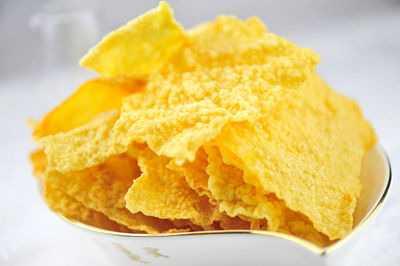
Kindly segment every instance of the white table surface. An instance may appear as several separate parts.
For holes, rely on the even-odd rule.
[[[286,32],[284,36],[300,45],[314,48],[324,58],[317,69],[331,86],[343,93],[358,100],[362,107],[365,115],[372,123],[376,130],[380,140],[390,157],[393,171],[393,180],[388,199],[377,218],[375,228],[367,232],[366,241],[359,243],[352,257],[351,265],[400,265],[400,185],[398,179],[398,171],[400,164],[400,12],[389,10],[383,14],[373,13],[369,16],[355,17],[351,20],[337,21],[330,26],[315,25],[313,32]],[[93,243],[78,233],[79,231],[67,224],[50,212],[39,196],[36,180],[31,176],[31,167],[28,161],[28,152],[34,148],[26,122],[29,117],[39,118],[43,113],[73,91],[76,86],[91,75],[81,70],[71,69],[43,76],[30,74],[26,74],[0,80],[0,119],[1,123],[0,140],[0,265],[41,265],[92,265],[107,266],[107,262],[92,249]]]

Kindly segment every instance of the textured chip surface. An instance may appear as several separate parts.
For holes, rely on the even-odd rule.
[[[126,207],[133,213],[141,212],[147,215],[154,216],[164,219],[188,219],[198,225],[210,225],[213,221],[213,214],[214,208],[208,203],[208,198],[199,196],[187,183],[184,176],[179,172],[166,168],[169,162],[168,158],[158,156],[146,146],[142,146],[137,151],[137,157],[138,163],[142,172],[141,176],[135,180],[125,197],[126,203]]]
[[[48,166],[46,156],[43,150],[38,150],[31,153],[30,159],[33,166],[33,175],[40,180],[41,195],[51,209],[62,214],[67,217],[89,225],[113,231],[124,232],[133,232],[125,226],[112,221],[102,213],[89,208],[84,205],[72,197],[65,193],[62,189],[58,189],[47,180],[47,172]]]
[[[282,211],[284,207],[284,203],[275,199],[275,197],[270,196],[257,190],[257,188],[244,182],[243,177],[243,171],[234,166],[224,163],[218,148],[214,147],[207,147],[208,158],[209,164],[207,168],[207,172],[209,175],[209,188],[213,197],[217,200],[220,212],[225,212],[228,216],[233,217],[241,215],[249,218],[250,219],[268,219],[268,230],[277,231],[281,223]]]
[[[139,90],[142,84],[134,81],[116,81],[102,78],[90,79],[84,83],[67,99],[54,109],[48,113],[34,126],[33,135],[33,139],[39,139],[48,135],[52,135],[61,132],[65,132],[88,123],[92,118],[101,113],[115,109],[119,110],[121,108],[122,98]]]
[[[213,199],[208,187],[209,176],[206,171],[208,164],[208,156],[204,149],[200,149],[197,153],[196,158],[193,162],[187,162],[183,165],[177,165],[175,161],[170,161],[167,167],[170,169],[177,171],[181,171],[183,175],[184,175],[189,186],[197,192],[201,196],[205,195],[209,198],[210,202],[214,204],[215,200]]]
[[[125,207],[125,202],[124,197],[134,179],[140,175],[140,171],[138,166],[136,160],[125,154],[111,157],[103,164],[80,171],[71,172],[63,174],[55,170],[50,170],[46,179],[58,188],[62,188],[67,194],[83,203],[86,206],[95,210],[103,213],[112,220],[124,225],[133,230],[144,231],[150,233],[156,233],[165,232],[175,227],[170,221],[146,216],[141,213],[131,214]]]
[[[34,177],[35,177],[39,179],[44,179],[45,172],[47,168],[47,164],[48,166],[46,155],[42,149],[40,149],[30,153],[30,161],[33,167],[33,172],[32,170]]]
[[[248,224],[250,228],[250,220],[251,222],[251,229],[283,232],[297,236],[308,240],[320,246],[325,246],[331,243],[328,237],[317,231],[313,226],[310,220],[302,214],[294,212],[288,209],[283,200],[278,199],[273,193],[266,194],[253,186],[244,182],[243,177],[243,171],[232,165],[227,164],[224,162],[221,154],[215,146],[206,148],[209,158],[210,165],[206,169],[210,176],[209,187],[214,197],[217,201],[221,212],[225,212],[233,221],[237,221],[238,225]],[[221,220],[221,226],[227,222],[226,218]],[[231,154],[225,154],[225,157],[230,158]]]
[[[132,142],[147,143],[151,149],[157,153],[174,159],[178,162],[193,161],[197,151],[200,147],[217,136],[224,125],[230,121],[255,121],[261,116],[266,115],[283,99],[297,90],[304,82],[319,60],[312,50],[298,47],[286,40],[273,34],[263,34],[260,24],[255,18],[245,23],[233,17],[219,17],[214,23],[206,24],[192,34],[203,41],[196,45],[203,45],[205,50],[212,49],[214,41],[222,42],[227,48],[223,50],[216,49],[207,59],[209,63],[219,61],[219,66],[212,68],[198,67],[193,70],[170,69],[151,75],[144,89],[123,99],[121,115],[117,121],[110,136],[113,140],[103,140],[108,146],[111,142],[113,147],[97,152],[86,152],[87,160],[98,164],[104,161],[105,156],[125,152]],[[74,150],[73,141],[63,141],[64,145],[55,147],[54,158],[49,161],[62,171],[64,161],[57,157]],[[217,56],[227,50],[232,50],[228,57],[235,61],[233,63]],[[167,63],[171,66],[180,65],[173,58]],[[241,27],[246,29],[233,34],[233,29]],[[248,40],[243,46],[238,46],[238,41]],[[194,54],[192,59],[197,62],[199,55]],[[222,30],[218,36],[215,28]],[[223,23],[228,24],[224,28]],[[202,51],[196,46],[196,50]]]
[[[114,128],[114,145],[125,147],[133,142],[146,142],[157,155],[163,155],[181,161],[193,161],[199,148],[220,133],[221,127],[230,121],[255,121],[261,116],[266,115],[283,99],[298,89],[305,81],[319,60],[319,56],[315,55],[312,50],[298,47],[286,40],[273,34],[260,34],[259,26],[252,25],[257,23],[244,23],[233,17],[220,17],[213,23],[207,24],[194,31],[193,37],[189,34],[189,45],[181,54],[186,55],[185,59],[172,57],[165,70],[151,75],[145,89],[124,99],[121,115]],[[200,65],[193,67],[181,66],[182,60]],[[224,50],[214,46],[214,42],[224,43]],[[233,33],[233,29],[241,27],[247,29]],[[190,49],[191,37],[196,45]],[[200,54],[201,50],[208,50],[207,55]],[[197,51],[196,53],[185,52],[189,49]],[[243,45],[237,44],[245,39]],[[218,27],[219,34],[215,34]],[[230,51],[227,56],[226,51]]]
[[[303,213],[310,219],[317,230],[327,235],[331,240],[343,237],[352,229],[353,221],[352,214],[361,189],[359,178],[364,154],[375,144],[376,138],[370,124],[363,119],[358,106],[355,102],[336,93],[315,74],[296,96],[289,98],[272,112],[270,116],[255,123],[244,122],[233,123],[223,128],[221,135],[215,140],[222,152],[226,151],[234,155],[236,160],[229,162],[244,171],[244,178],[245,182],[261,188],[267,193],[275,193],[277,197],[284,200],[289,209]]]
[[[172,10],[169,8],[168,4],[162,1],[158,7],[131,21],[117,30],[108,34],[102,41],[93,48],[81,59],[80,64],[83,66],[96,71],[103,76],[119,76],[138,77],[147,75],[160,68],[176,49],[180,47],[185,40],[184,31],[174,19]]]
[[[40,139],[40,143],[44,148],[50,166],[63,173],[73,171],[82,170],[103,163],[109,156],[108,152],[112,144],[111,132],[115,122],[119,116],[119,112],[115,111],[112,111],[99,115],[88,123],[84,125],[64,133],[60,133]]]
[[[369,123],[365,121],[356,102],[334,92],[314,71],[320,59],[311,49],[299,47],[287,40],[267,31],[265,26],[256,16],[243,21],[231,16],[218,16],[214,21],[201,24],[186,32],[173,18],[173,12],[164,1],[157,7],[109,34],[80,61],[81,65],[98,72],[100,77],[86,82],[71,96],[37,123],[31,122],[33,138],[39,145],[39,150],[30,154],[34,175],[42,182],[44,197],[50,208],[67,216],[92,225],[123,232],[170,233],[205,230],[227,230],[242,229],[265,230],[294,235],[324,247],[349,233],[353,226],[353,212],[361,190],[359,177],[365,153],[376,143],[376,137]]]
[[[67,217],[95,227],[97,227],[108,230],[120,232],[132,232],[129,228],[123,225],[117,223],[111,220],[105,215],[102,213],[86,207],[81,203],[61,190],[56,188],[48,181],[44,181],[43,197],[48,205],[51,209],[62,214]]]

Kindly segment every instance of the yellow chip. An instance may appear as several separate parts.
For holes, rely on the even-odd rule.
[[[65,132],[85,124],[89,122],[96,115],[103,112],[115,109],[119,110],[121,108],[122,98],[134,92],[139,90],[142,85],[140,83],[132,81],[131,82],[115,81],[100,78],[96,78],[88,81],[83,84],[65,101],[53,110],[44,116],[38,124],[33,125],[33,139],[37,140],[48,135],[52,135],[61,132]]]
[[[124,98],[121,115],[116,123],[112,133],[103,135],[99,146],[88,139],[85,145],[85,158],[80,157],[82,149],[75,146],[76,140],[87,139],[86,133],[94,131],[91,127],[84,130],[71,134],[54,138],[49,141],[43,141],[51,164],[61,171],[82,169],[102,162],[110,155],[126,152],[131,142],[146,143],[159,155],[174,158],[178,164],[194,160],[198,149],[219,134],[222,127],[229,121],[257,120],[260,116],[268,114],[280,100],[291,94],[301,86],[315,66],[319,59],[311,50],[297,47],[288,41],[269,33],[259,41],[259,30],[254,30],[254,38],[249,38],[249,46],[236,56],[235,61],[244,63],[231,67],[221,58],[220,67],[212,69],[202,68],[195,71],[182,73],[178,71],[167,74],[160,73],[152,75],[144,90]],[[241,27],[239,22],[235,22],[227,28],[221,35],[229,36],[224,39],[225,45],[237,46],[236,39],[241,40],[247,36],[251,36],[251,29],[237,36],[231,33],[235,27]],[[203,39],[209,42],[204,44],[207,49],[216,38],[214,25],[225,21],[240,21],[230,18],[217,20],[208,30],[199,31]],[[47,147],[50,142],[61,142],[52,146],[51,152]],[[223,53],[216,49],[215,54]],[[66,158],[74,158],[68,162]],[[210,63],[214,61],[209,58]]]
[[[144,90],[124,99],[121,115],[114,129],[114,143],[125,147],[133,142],[146,142],[152,150],[161,155],[176,159],[178,162],[193,161],[199,148],[218,134],[222,126],[229,121],[257,120],[260,116],[267,115],[279,101],[297,90],[313,70],[319,59],[310,49],[299,48],[288,41],[273,34],[260,34],[258,30],[251,30],[250,26],[232,17],[220,17],[214,22],[201,27],[189,36],[189,46],[180,53],[184,58],[175,57],[170,60],[166,69],[151,76]],[[237,46],[244,39],[248,40],[246,45]],[[215,46],[215,42],[223,44],[224,50],[219,46]],[[193,68],[181,65],[194,64]],[[190,40],[194,43],[190,49]],[[208,54],[202,54],[203,49]]]
[[[286,222],[281,226],[278,231],[296,236],[307,240],[321,247],[325,247],[329,245],[333,242],[325,235],[317,231],[310,220],[304,215],[300,213],[292,211],[286,208],[283,213],[284,218],[282,219]]]
[[[309,219],[302,214],[291,211],[286,207],[284,201],[280,200],[273,194],[267,194],[244,182],[243,177],[243,171],[232,165],[225,164],[222,160],[221,155],[216,147],[208,147],[206,150],[209,156],[210,165],[206,168],[210,175],[209,182],[209,188],[218,202],[219,206],[221,212],[226,212],[231,219],[238,222],[238,226],[248,225],[250,227],[249,221],[251,221],[251,229],[259,230],[278,231],[294,235],[308,240],[320,246],[327,246],[330,242],[328,237],[316,231]],[[221,220],[221,226],[228,228],[230,227],[235,228],[234,224],[229,226],[229,220],[225,216]],[[232,154],[225,154],[225,157],[231,158]],[[238,220],[239,215],[243,219]]]
[[[47,166],[47,160],[46,155],[43,150],[39,150],[32,152],[30,155],[30,160],[32,164],[33,168],[33,175],[37,178],[43,180],[45,175],[45,173]]]
[[[82,203],[89,208],[103,213],[110,219],[124,225],[133,230],[143,231],[149,233],[155,233],[166,232],[175,226],[169,221],[143,215],[142,213],[131,214],[125,207],[125,202],[124,197],[133,181],[140,173],[136,160],[124,154],[116,156],[110,157],[106,162],[98,166],[79,171],[63,174],[55,170],[48,171],[47,180],[57,188],[62,189],[69,195]]]
[[[208,185],[213,197],[218,203],[219,209],[221,213],[225,213],[231,217],[239,216],[239,215],[248,217],[251,219],[268,219],[268,230],[277,231],[281,224],[282,212],[285,203],[274,199],[276,198],[266,195],[262,191],[258,191],[254,186],[245,183],[243,179],[243,172],[239,169],[232,165],[225,164],[219,151],[216,147],[205,147],[209,157],[208,159],[209,163],[207,168],[207,172],[209,175]]]
[[[65,216],[71,219],[73,219],[92,226],[108,230],[122,232],[133,232],[125,226],[112,221],[106,216],[100,212],[94,210],[86,207],[78,201],[61,190],[56,188],[48,181],[44,181],[44,185],[43,196],[46,202],[51,209],[56,212],[61,212]]]
[[[224,214],[220,217],[219,221],[221,228],[225,230],[237,230],[241,229],[246,230],[250,229],[250,222],[244,220],[239,217],[240,216],[235,217],[231,217],[225,214]]]
[[[136,77],[146,75],[151,73],[162,66],[169,57],[181,46],[185,39],[183,30],[173,17],[173,13],[168,4],[162,1],[158,7],[131,21],[117,30],[109,34],[97,45],[93,48],[81,59],[80,64],[85,67],[92,69],[104,76],[115,76],[119,75]]]
[[[171,72],[184,72],[203,69],[210,69],[211,67],[232,66],[234,61],[240,57],[244,51],[254,48],[256,41],[263,38],[266,33],[266,27],[258,18],[253,17],[244,22],[233,16],[220,15],[214,20],[216,21],[203,23],[188,31],[187,36],[187,40],[179,53],[175,53],[171,58],[162,71],[166,73]],[[254,63],[254,58],[250,58],[250,63]]]
[[[56,188],[46,179],[47,161],[46,156],[42,149],[32,153],[30,157],[33,167],[33,172],[34,176],[40,179],[41,185],[42,195],[49,207],[56,212],[60,212],[67,217],[77,220],[86,224],[101,228],[108,230],[123,232],[133,232],[126,227],[108,219],[108,217],[101,213],[86,207],[81,203],[61,190]]]
[[[207,154],[204,149],[200,149],[197,153],[195,161],[191,162],[187,162],[183,165],[177,165],[175,161],[170,161],[167,167],[170,169],[177,171],[181,171],[185,178],[189,186],[197,192],[201,196],[205,195],[205,196],[209,197],[211,203],[215,205],[215,201],[212,197],[211,193],[208,188],[208,184],[209,176],[206,171],[208,165]]]
[[[251,18],[244,22],[232,16],[220,16],[213,22],[204,23],[185,33],[173,17],[172,11],[164,1],[157,7],[108,35],[80,61],[81,65],[113,79],[98,78],[85,83],[67,100],[47,115],[37,124],[31,123],[34,130],[33,137],[45,149],[30,154],[35,174],[45,185],[45,198],[52,209],[84,222],[123,231],[135,230],[150,233],[227,229],[245,229],[268,230],[291,234],[325,246],[346,235],[352,229],[354,208],[361,189],[359,178],[363,157],[376,141],[372,127],[364,120],[357,104],[331,90],[314,71],[320,59],[311,49],[301,48],[285,39],[270,33],[258,18]],[[146,78],[142,84],[131,80]]]
[[[267,193],[275,193],[279,199],[283,199],[289,209],[302,213],[309,218],[317,230],[327,235],[332,240],[343,237],[352,229],[353,223],[352,215],[361,189],[359,181],[359,177],[363,158],[368,150],[375,143],[376,138],[370,125],[364,120],[356,102],[339,95],[333,91],[315,74],[296,96],[291,97],[281,104],[267,117],[256,123],[243,122],[230,124],[223,128],[221,135],[215,140],[215,144],[221,149],[222,153],[226,152],[235,155],[230,163],[244,171],[244,181],[262,189]]]
[[[158,217],[162,219],[188,219],[195,224],[200,225],[210,225],[214,219],[213,215],[214,207],[210,205],[207,197],[198,195],[187,183],[184,176],[179,172],[171,170],[166,167],[169,162],[168,158],[156,156],[149,148],[145,147],[137,151],[137,157],[140,168],[142,172],[141,176],[135,180],[125,197],[127,209],[133,213],[141,212],[146,215]]]
[[[156,108],[152,109],[129,111],[123,112],[115,125],[113,132],[113,150],[117,151],[126,149],[133,141],[141,143],[145,142],[159,155],[175,158],[183,162],[188,158],[193,162],[197,150],[207,141],[212,139],[219,134],[221,128],[227,119],[226,112],[221,108],[217,108],[214,104],[203,101],[185,105],[172,106],[167,110]]]
[[[40,140],[40,143],[44,148],[50,166],[55,168],[62,173],[81,170],[103,163],[109,156],[108,151],[112,145],[111,132],[115,122],[119,116],[119,112],[113,111],[98,116],[88,123],[65,133],[60,133],[48,136]]]

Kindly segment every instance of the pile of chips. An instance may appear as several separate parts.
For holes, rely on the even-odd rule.
[[[110,230],[126,232],[161,233],[206,230],[241,229],[267,230],[291,234],[308,240],[322,247],[348,234],[353,225],[353,212],[361,190],[359,178],[365,153],[376,143],[376,137],[369,123],[365,121],[356,102],[336,93],[315,73],[315,67],[321,58],[310,49],[299,47],[285,39],[267,31],[262,22],[255,17],[242,21],[232,16],[219,16],[212,22],[206,22],[186,32],[174,19],[172,11],[165,2],[108,35],[81,59],[80,64],[99,73],[99,77],[88,81],[79,87],[75,93],[33,125],[33,138],[40,148],[31,155],[35,176],[41,180],[44,197],[50,208],[67,216],[85,223]]]

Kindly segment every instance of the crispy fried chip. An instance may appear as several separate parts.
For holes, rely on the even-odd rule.
[[[113,127],[115,122],[119,116],[119,112],[116,111],[103,114],[96,117],[89,123],[65,133],[59,133],[55,135],[51,135],[41,139],[40,142],[44,148],[50,166],[55,168],[59,171],[63,173],[85,169],[102,163],[109,157],[108,151],[111,146],[111,130]]]
[[[207,22],[199,25],[193,29],[188,31],[187,35],[188,37],[186,42],[183,46],[181,52],[175,54],[170,60],[171,63],[166,65],[161,71],[165,73],[172,72],[184,72],[203,69],[209,69],[213,67],[230,66],[234,66],[234,61],[241,57],[243,52],[251,48],[257,40],[263,38],[266,32],[266,27],[258,18],[254,17],[250,18],[245,22],[242,21],[233,16],[229,16],[221,15],[216,18],[214,22]],[[255,59],[253,57],[250,61]]]
[[[47,203],[50,208],[56,212],[61,212],[65,216],[72,219],[77,220],[83,223],[108,230],[122,232],[133,232],[125,226],[112,221],[106,216],[100,212],[98,212],[86,207],[78,201],[61,190],[56,188],[48,181],[44,181],[44,187],[43,196]]]
[[[220,225],[222,229],[229,230],[237,230],[241,229],[246,230],[250,229],[250,222],[244,220],[239,217],[240,216],[235,217],[231,217],[223,213],[219,219]]]
[[[151,76],[145,90],[124,99],[121,116],[114,128],[114,143],[126,146],[133,142],[145,142],[159,155],[163,155],[181,161],[193,161],[198,148],[219,134],[221,127],[229,121],[253,121],[266,114],[283,98],[301,86],[320,59],[309,49],[299,48],[288,41],[273,34],[260,34],[259,26],[252,29],[257,20],[253,19],[247,24],[235,18],[221,16],[215,22],[203,25],[189,34],[189,45],[181,54],[184,58],[172,58],[164,71]],[[183,67],[182,64],[199,64],[194,67]]]
[[[208,165],[207,154],[204,149],[200,149],[197,153],[195,161],[191,162],[187,162],[183,165],[177,165],[175,161],[170,161],[167,167],[170,169],[177,171],[181,171],[183,175],[184,175],[189,186],[197,192],[201,196],[205,195],[210,198],[210,203],[215,205],[215,201],[212,197],[211,193],[208,188],[208,184],[209,176],[206,171]]]
[[[80,64],[85,67],[92,69],[103,75],[115,76],[119,75],[128,76],[141,76],[149,74],[161,67],[170,56],[181,46],[185,39],[183,30],[173,17],[173,13],[166,2],[160,2],[158,7],[131,21],[117,30],[109,34],[97,45],[93,48],[81,59]]]
[[[127,151],[129,144],[133,142],[147,143],[151,149],[159,155],[163,155],[177,160],[178,164],[187,160],[193,162],[197,151],[200,147],[218,135],[223,125],[232,120],[237,121],[249,120],[254,121],[262,115],[267,115],[279,101],[301,86],[315,66],[319,59],[311,50],[297,47],[288,41],[273,34],[267,34],[261,40],[259,30],[249,30],[236,35],[232,33],[234,26],[220,27],[223,30],[220,35],[225,36],[223,40],[226,46],[237,47],[237,40],[249,39],[248,47],[244,48],[243,53],[233,54],[236,66],[229,66],[230,62],[220,61],[221,66],[213,69],[201,68],[194,71],[184,73],[177,71],[164,74],[160,73],[152,75],[144,90],[126,97],[123,101],[121,116],[116,123],[111,135],[113,140],[104,140],[101,145],[112,143],[112,148],[103,150],[99,152],[86,152],[86,161],[101,163],[107,156]],[[62,140],[63,145],[54,146],[50,162],[54,164],[58,169],[83,169],[59,158],[66,154],[70,157],[76,158],[74,140]],[[214,25],[224,21],[237,21],[233,25],[243,23],[236,19],[223,17],[198,32],[203,37],[205,49],[212,44],[215,38],[219,38],[215,32]],[[249,37],[251,32],[255,32],[253,38]],[[222,51],[216,50],[214,54],[218,54]],[[255,20],[250,20],[254,22],[245,24],[253,25]],[[209,62],[214,62],[213,58],[209,58]],[[169,65],[175,65],[172,60]]]
[[[61,132],[65,132],[85,124],[89,122],[96,115],[103,112],[115,109],[119,110],[121,108],[122,98],[134,92],[139,90],[142,84],[133,81],[129,82],[125,81],[115,81],[102,78],[98,78],[87,81],[81,85],[70,97],[57,107],[43,117],[40,122],[34,125],[33,135],[33,139],[37,140],[48,135],[52,135]]]
[[[206,147],[209,158],[208,157],[209,164],[207,168],[207,172],[209,175],[209,188],[213,197],[217,200],[220,212],[226,212],[230,217],[234,217],[240,215],[246,216],[252,219],[268,219],[268,229],[272,231],[277,231],[281,222],[282,210],[285,205],[280,202],[274,200],[274,197],[269,196],[259,191],[253,186],[246,184],[243,180],[243,172],[239,169],[232,165],[225,164],[219,151],[216,147]]]
[[[267,193],[275,193],[279,198],[284,200],[289,209],[303,213],[310,219],[317,230],[327,235],[331,240],[343,237],[352,229],[353,221],[352,214],[361,189],[359,179],[363,157],[367,151],[375,143],[376,138],[370,125],[364,120],[356,102],[339,95],[333,91],[315,74],[296,96],[290,97],[267,117],[256,123],[243,122],[230,124],[224,128],[221,134],[215,141],[223,153],[229,153],[234,155],[228,163],[236,166],[244,171],[244,181],[262,189]]]
[[[37,178],[43,180],[45,175],[45,173],[47,166],[47,160],[46,155],[42,149],[30,153],[30,160],[32,164],[33,168],[33,175]]]
[[[250,223],[246,221],[251,219],[251,228],[257,230],[266,230],[283,232],[301,237],[321,246],[325,246],[330,243],[328,237],[316,231],[309,219],[303,215],[289,210],[283,201],[278,199],[274,194],[266,194],[243,181],[243,171],[232,165],[225,164],[220,153],[216,147],[208,147],[206,150],[209,156],[210,165],[206,168],[210,175],[209,184],[210,189],[217,200],[219,204],[220,211],[225,212],[237,222],[239,227],[245,225],[250,227]],[[229,227],[229,222],[225,216],[221,223],[222,228]],[[239,219],[238,216],[242,216],[245,220]]]
[[[141,176],[135,180],[125,197],[127,209],[133,213],[141,212],[146,215],[158,217],[162,219],[188,219],[198,225],[210,225],[213,221],[213,214],[214,208],[208,203],[208,198],[199,196],[187,183],[184,176],[179,172],[171,170],[166,167],[169,162],[168,158],[158,156],[145,146],[137,150],[137,157],[140,168],[142,172]]]
[[[332,244],[332,241],[324,234],[317,231],[310,220],[304,215],[300,213],[292,211],[286,208],[283,213],[284,224],[280,227],[278,231],[281,232],[294,235],[301,238],[305,239],[319,246],[324,247]]]
[[[182,162],[187,158],[194,159],[197,149],[206,141],[213,139],[220,131],[223,125],[227,120],[226,112],[221,108],[216,107],[213,103],[205,102],[192,103],[192,104],[173,106],[166,110],[156,108],[151,109],[123,112],[120,118],[115,125],[113,132],[113,145],[119,149],[127,147],[132,141],[148,143],[152,150],[156,151],[158,155],[162,155],[174,158]]]
[[[103,213],[112,220],[124,225],[133,230],[144,231],[150,233],[155,233],[166,232],[174,227],[171,221],[146,216],[141,213],[131,214],[125,207],[125,202],[124,197],[134,179],[140,175],[136,160],[125,154],[116,156],[112,156],[104,163],[98,166],[79,171],[63,174],[55,170],[48,171],[47,180],[52,183],[55,187],[64,189],[66,193],[90,208]]]
[[[108,35],[80,61],[81,65],[98,72],[103,77],[87,81],[68,99],[48,114],[38,123],[31,122],[33,137],[42,149],[31,154],[34,175],[43,182],[46,202],[54,210],[86,223],[122,231],[137,231],[151,233],[171,233],[195,230],[244,229],[266,230],[291,234],[308,240],[320,246],[326,246],[349,233],[353,225],[353,212],[361,190],[359,177],[364,156],[377,140],[369,123],[364,120],[357,103],[331,90],[314,71],[320,59],[311,49],[298,47],[284,38],[268,32],[264,24],[256,17],[243,21],[231,16],[219,16],[212,22],[203,23],[186,33],[174,19],[172,11],[164,1],[157,7]]]
[[[49,207],[53,210],[61,213],[65,216],[93,226],[109,230],[123,232],[132,232],[132,230],[109,219],[103,214],[86,207],[82,204],[61,190],[56,188],[46,179],[47,161],[46,156],[42,149],[32,153],[30,157],[33,167],[33,175],[41,180],[41,185],[42,195]]]

